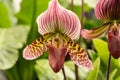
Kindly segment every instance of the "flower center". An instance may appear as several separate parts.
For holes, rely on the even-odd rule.
[[[118,22],[114,21],[113,24],[110,25],[110,33],[111,31],[113,35],[118,36],[120,35],[120,24]]]
[[[65,44],[66,44],[65,40],[61,37],[65,35],[61,35],[60,33],[57,33],[55,34],[51,37],[50,38],[47,44],[48,45],[52,46],[56,48],[60,48],[59,49],[66,46]]]

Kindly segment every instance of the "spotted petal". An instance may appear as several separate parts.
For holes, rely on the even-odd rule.
[[[41,38],[39,38],[32,42],[33,43],[29,45],[24,49],[23,53],[23,57],[28,60],[32,60],[38,57],[43,54],[46,50],[46,47],[42,40],[43,40],[42,36]]]
[[[45,45],[48,40],[49,42],[49,37],[50,39],[52,35],[53,37],[54,33],[46,33],[46,34],[32,42],[32,44],[29,44],[23,51],[23,57],[28,60],[32,60],[38,57],[44,53],[47,49],[46,45]]]
[[[71,11],[64,8],[58,3],[58,0],[51,0],[50,2],[47,10],[38,16],[37,21],[38,25],[38,29],[39,33],[43,35],[44,34],[52,32],[60,32],[66,34],[72,39],[74,39],[79,36],[80,31],[81,27],[79,20],[79,19],[76,14]]]
[[[86,51],[77,44],[73,42],[70,42],[68,49],[69,51],[70,56],[72,61],[79,66],[90,69],[94,68],[93,67],[91,60],[90,61],[86,52]]]
[[[83,48],[82,48],[77,44],[73,41],[67,36],[64,35],[64,41],[66,41],[68,46],[67,49],[72,61],[79,66],[90,69],[94,68],[93,67],[92,63],[89,59],[87,54]]]
[[[99,36],[105,32],[109,27],[109,24],[112,22],[107,22],[109,23],[105,23],[102,25],[100,27],[89,30],[83,29],[81,32],[81,34],[84,38],[89,39],[95,38]]]

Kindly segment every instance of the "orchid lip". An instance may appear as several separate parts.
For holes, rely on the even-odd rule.
[[[111,55],[116,59],[118,59],[120,56],[120,50],[118,49],[120,46],[120,27],[119,29],[120,25],[120,24],[115,22],[113,25],[112,24],[108,33],[108,47]]]
[[[67,51],[66,47],[61,48],[59,49],[49,45],[47,45],[49,53],[49,61],[50,65],[54,72],[57,72],[55,73],[59,72],[59,71],[63,66],[65,59],[66,53],[67,55]]]

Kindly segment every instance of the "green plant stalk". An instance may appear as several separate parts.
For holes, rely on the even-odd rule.
[[[20,80],[20,76],[19,75],[17,66],[16,65],[10,69],[5,71],[5,73],[7,77],[8,80]]]
[[[31,26],[30,29],[27,40],[27,44],[29,44],[37,37],[38,31],[37,33],[36,19],[36,14],[37,4],[37,0],[33,0],[33,6],[32,4],[33,8],[33,12],[32,10],[33,14],[32,12]],[[34,76],[37,76],[33,73],[35,73],[34,68],[34,61],[21,60],[23,61],[19,64],[23,63],[21,64],[25,64],[23,65],[23,69],[24,73],[21,73],[21,74],[23,78],[22,80],[33,80]],[[22,66],[21,65],[21,67],[22,67]]]
[[[64,80],[67,80],[64,68],[63,66],[62,71],[64,78]]]
[[[78,67],[79,66],[75,65],[75,80],[79,80],[78,71]]]
[[[81,20],[81,29],[83,29],[84,21],[84,0],[80,0],[82,1],[82,7]],[[76,80],[80,80],[80,79],[78,75],[78,67],[79,66],[75,65],[75,72]],[[81,43],[81,36],[80,34],[78,41],[79,46]]]
[[[111,56],[111,54],[109,54],[108,64],[107,71],[107,76],[106,80],[109,80],[110,68]]]
[[[71,10],[74,11],[74,5],[73,0],[71,0]]]
[[[82,7],[81,20],[81,29],[83,29],[84,23],[84,0],[80,0],[82,1]]]
[[[8,79],[11,80],[34,80],[31,78],[35,77],[33,76],[34,72],[34,64],[33,66],[34,61],[32,61],[30,62],[23,59],[21,54],[20,55],[19,60],[18,61],[14,67],[6,71],[5,72],[7,76]],[[36,21],[36,6],[37,0],[33,0],[33,11],[31,23],[31,27],[30,31],[28,35],[27,42],[27,44],[31,43],[32,40],[36,38],[34,37],[37,31],[36,29],[38,28],[35,27]],[[19,52],[22,53],[23,49],[23,48],[19,50]]]
[[[27,42],[27,44],[30,44],[34,39],[38,37],[38,35],[36,23],[36,13],[37,9],[36,11],[37,7],[37,0],[33,0],[33,12],[32,10],[33,14],[32,12],[31,26],[30,31],[28,35]]]
[[[75,80],[79,80],[78,71],[78,67],[75,63]],[[71,0],[71,10],[74,11],[74,4],[73,0]]]

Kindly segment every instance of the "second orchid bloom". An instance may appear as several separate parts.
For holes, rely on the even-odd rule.
[[[108,48],[110,52],[111,55],[116,59],[120,57],[120,0],[99,0],[98,4],[96,5],[95,12],[97,18],[104,21],[105,23],[99,27],[91,30],[82,30],[81,34],[84,38],[89,39],[95,38],[99,36],[105,32],[108,31]]]
[[[81,25],[79,21],[79,19],[76,14],[75,14],[71,11],[64,8],[58,3],[58,0],[51,0],[50,2],[47,10],[38,16],[37,20],[38,28],[39,33],[43,36],[39,38],[34,41],[25,48],[23,52],[23,57],[28,60],[32,60],[35,59],[41,55],[47,50],[48,50],[49,56],[48,55],[50,65],[54,72],[58,72],[63,66],[65,59],[66,54],[68,53],[70,56],[72,61],[79,66],[86,67],[84,68],[92,69],[92,63],[89,59],[87,54],[86,51],[73,41],[75,39],[80,35]]]

